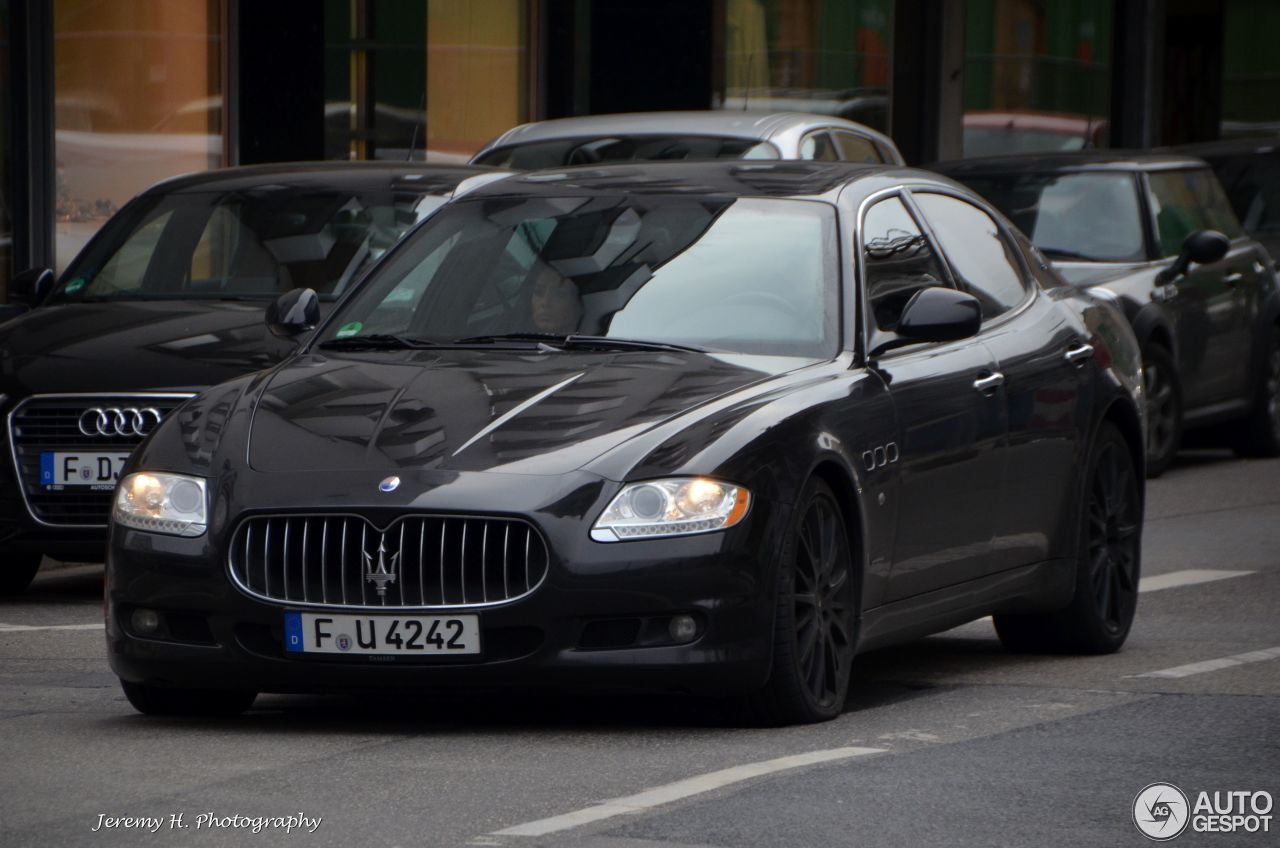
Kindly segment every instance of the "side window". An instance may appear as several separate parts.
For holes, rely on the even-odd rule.
[[[860,163],[881,164],[884,160],[879,151],[871,140],[850,132],[840,131],[831,132],[842,159],[846,161]]]
[[[1157,231],[1162,256],[1174,256],[1178,254],[1186,237],[1199,229],[1216,229],[1233,239],[1241,234],[1240,225],[1215,177],[1207,169],[1157,172],[1148,174]]]
[[[891,197],[876,203],[867,213],[862,226],[865,286],[867,307],[876,328],[883,332],[894,332],[904,307],[917,291],[932,286],[948,286],[946,278],[930,244],[899,197]]]
[[[839,157],[831,138],[827,132],[823,131],[810,134],[803,138],[800,145],[800,158],[804,160],[825,161],[837,161]]]
[[[1016,255],[1016,249],[1003,234],[997,224],[986,212],[965,201],[943,194],[920,192],[912,195],[930,224],[944,254],[958,277],[961,287],[979,300],[984,320],[995,317],[1017,306],[1025,297],[1027,289],[1021,264]]]

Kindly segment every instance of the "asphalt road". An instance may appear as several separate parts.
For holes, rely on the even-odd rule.
[[[774,730],[744,728],[724,719],[717,705],[674,698],[616,698],[478,693],[441,699],[262,696],[251,713],[236,720],[155,720],[134,714],[106,666],[101,628],[101,567],[64,568],[40,574],[29,596],[0,604],[0,846],[161,845],[451,846],[468,845],[664,848],[762,846],[1145,845],[1132,820],[1136,793],[1153,782],[1175,783],[1195,805],[1199,792],[1262,791],[1280,795],[1280,460],[1242,461],[1223,453],[1184,454],[1179,465],[1150,486],[1144,547],[1144,590],[1134,631],[1121,654],[1100,658],[1012,656],[1001,651],[988,622],[978,622],[908,645],[859,657],[846,714],[825,725]],[[1276,845],[1280,810],[1273,810],[1270,833],[1182,833],[1175,845]],[[289,815],[310,820],[286,831]]]

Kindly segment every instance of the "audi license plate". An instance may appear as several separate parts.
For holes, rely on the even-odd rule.
[[[45,486],[88,486],[106,489],[114,488],[130,453],[54,452],[41,452],[41,484]]]
[[[285,639],[287,652],[298,654],[346,654],[411,656],[433,654],[464,655],[481,653],[478,615],[440,616],[351,615],[285,612]]]

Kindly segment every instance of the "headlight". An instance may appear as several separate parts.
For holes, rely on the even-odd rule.
[[[594,525],[590,535],[594,541],[606,542],[701,533],[725,529],[740,522],[748,510],[749,494],[745,488],[704,478],[678,478],[627,484],[615,497]]]
[[[163,473],[141,472],[127,475],[117,487],[112,518],[118,523],[131,528],[159,533],[189,537],[201,536],[207,530],[207,495],[206,482],[203,478]]]

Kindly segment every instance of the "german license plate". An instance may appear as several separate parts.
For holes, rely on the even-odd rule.
[[[47,486],[89,486],[105,488],[114,487],[130,453],[58,452],[41,452],[41,484]]]
[[[480,634],[478,615],[440,616],[352,615],[319,613],[285,612],[285,642],[287,651],[296,654],[404,655],[464,655],[480,653]]]

